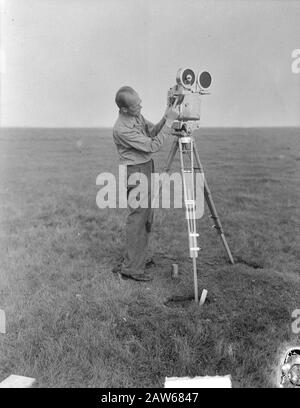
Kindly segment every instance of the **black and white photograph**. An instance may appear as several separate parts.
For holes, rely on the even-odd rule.
[[[0,388],[91,389],[97,392],[97,405],[115,403],[127,406],[150,403],[184,403],[200,405],[202,388],[300,388],[300,1],[294,0],[0,0]]]

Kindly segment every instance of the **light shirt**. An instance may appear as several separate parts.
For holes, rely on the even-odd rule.
[[[153,133],[154,125],[145,119],[141,114],[139,118],[133,116],[125,115],[119,112],[119,116],[113,128],[113,137],[116,145],[120,160],[120,163],[126,165],[133,165],[147,162],[152,159],[152,154],[158,151],[162,147],[165,136],[166,127],[165,125],[158,135],[154,137]]]

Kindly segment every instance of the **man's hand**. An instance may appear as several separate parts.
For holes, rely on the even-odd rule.
[[[166,126],[170,128],[171,128],[172,125],[175,119],[176,120],[178,118],[179,114],[177,108],[176,109],[177,100],[175,100],[175,101],[172,105],[167,107],[166,111],[164,116],[166,120]]]

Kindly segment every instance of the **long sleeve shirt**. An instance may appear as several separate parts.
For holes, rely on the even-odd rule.
[[[155,126],[150,122],[145,119],[142,115],[138,118],[120,113],[118,118],[113,128],[113,138],[116,145],[120,160],[120,164],[129,165],[144,163],[148,161],[152,158],[152,154],[158,151],[163,145],[167,128],[164,126],[157,136],[154,134]]]

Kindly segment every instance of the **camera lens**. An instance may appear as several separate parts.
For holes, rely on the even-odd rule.
[[[187,89],[189,89],[194,85],[196,77],[195,72],[191,69],[179,69],[178,73],[177,74],[177,83]]]
[[[206,89],[211,85],[212,78],[211,77],[210,73],[206,71],[202,71],[198,76],[198,84],[201,88]]]
[[[195,81],[195,74],[191,69],[187,69],[183,71],[182,78],[184,85],[193,85]]]

